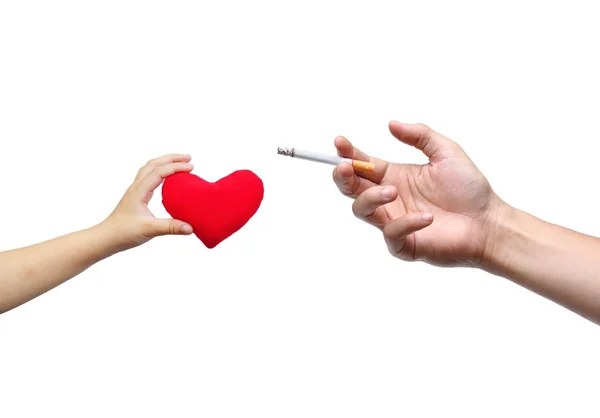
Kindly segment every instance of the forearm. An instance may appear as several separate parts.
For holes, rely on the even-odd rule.
[[[494,274],[504,277],[561,305],[600,325],[600,239],[542,221],[528,214],[504,204],[498,210],[495,223],[490,231],[486,253],[484,269]]]
[[[42,294],[79,274],[94,264],[109,256],[114,252],[109,230],[100,225],[88,229],[76,232],[34,245],[0,253],[0,313],[10,310]]]

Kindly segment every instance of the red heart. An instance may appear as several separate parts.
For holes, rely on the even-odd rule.
[[[173,218],[186,222],[192,226],[194,233],[203,243],[208,248],[213,248],[240,229],[254,216],[261,204],[264,194],[263,181],[250,170],[238,170],[215,182],[208,182],[191,173],[177,173],[166,178],[162,187],[162,203],[166,210]]]

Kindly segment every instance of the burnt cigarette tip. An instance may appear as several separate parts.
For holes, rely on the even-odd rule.
[[[277,153],[280,155],[288,156],[293,157],[293,149],[291,148],[286,148],[278,147],[277,149]]]

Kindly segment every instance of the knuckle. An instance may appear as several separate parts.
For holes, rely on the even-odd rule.
[[[338,169],[337,167],[333,169],[331,174],[332,178],[335,183],[338,183],[339,179]]]
[[[427,125],[423,123],[418,123],[417,126],[419,131],[422,136],[429,136],[432,131],[430,127]]]
[[[395,235],[389,225],[384,226],[382,233],[383,232],[384,239],[387,241],[393,241],[395,237]]]
[[[366,194],[360,197],[362,198],[356,200],[353,205],[353,211],[355,216],[364,220],[368,221],[373,219],[376,210],[378,206],[374,204],[368,200]]]
[[[404,261],[412,261],[410,257],[406,254],[405,248],[403,244],[399,246],[390,242],[388,242],[387,246],[389,254],[396,258],[401,260]]]
[[[385,240],[388,252],[389,252],[389,254],[395,257],[397,256],[397,248],[390,240],[386,238]]]
[[[462,146],[458,143],[453,140],[449,139],[447,139],[449,147],[458,152],[464,152],[464,150]]]
[[[332,178],[335,184],[339,187],[343,186],[347,181],[341,176],[337,167],[333,170],[332,174]]]
[[[150,219],[144,219],[139,222],[139,235],[148,236],[152,235],[154,231],[155,227],[153,223]]]
[[[340,188],[339,189],[342,194],[347,197],[353,197],[353,192],[347,187],[343,185],[342,185],[338,187]]]
[[[159,167],[154,170],[154,175],[157,179],[160,178],[162,179],[166,177],[170,174],[171,174],[172,169],[171,169],[167,166],[161,166],[163,167]]]
[[[360,202],[357,200],[355,200],[352,205],[352,211],[354,216],[356,217],[360,217],[360,212],[359,208]]]
[[[355,181],[350,182],[353,184],[349,185],[348,186],[349,196],[354,196],[358,195],[359,191],[359,181],[355,178],[352,179]]]
[[[388,247],[390,247],[389,242],[393,240],[393,238],[390,233],[388,229],[384,227],[382,233],[383,231],[383,236],[385,241],[388,242]]]
[[[145,167],[141,167],[136,174],[135,179],[136,181],[144,177],[146,171],[146,167],[144,166]]]
[[[345,196],[349,197],[353,197],[354,193],[354,192],[350,186],[349,187],[348,182],[349,181],[334,177],[334,180],[336,185],[340,192],[341,193]]]
[[[124,194],[124,198],[127,197],[128,199],[123,199],[121,202],[125,201],[123,200],[128,200],[130,197],[132,195],[138,190],[138,182],[134,182],[129,186]]]
[[[408,256],[407,256],[405,252],[401,250],[399,250],[393,254],[394,256],[395,257],[401,260],[406,262],[410,262],[415,261]]]
[[[388,253],[393,256],[396,257],[397,257],[397,254],[395,248],[391,245],[388,244],[387,247]]]
[[[175,173],[181,169],[182,167],[181,165],[171,164],[170,165],[164,166],[160,173],[163,178],[167,177]]]

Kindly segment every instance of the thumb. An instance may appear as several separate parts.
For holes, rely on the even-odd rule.
[[[182,221],[174,219],[158,219],[152,223],[151,229],[151,235],[154,237],[158,236],[171,235],[189,235],[193,232],[193,228],[188,224]]]
[[[392,135],[404,143],[418,149],[424,153],[431,161],[440,160],[450,156],[454,155],[459,148],[457,144],[436,132],[423,124],[404,124],[393,120],[389,125],[389,129]]]

